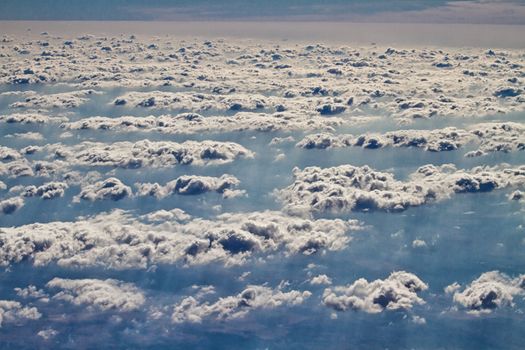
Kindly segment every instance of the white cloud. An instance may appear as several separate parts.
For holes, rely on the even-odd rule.
[[[517,186],[525,184],[525,167],[509,168],[504,166],[486,167],[481,166],[468,170],[460,170],[450,163],[440,166],[426,165],[419,168],[404,181],[396,180],[391,173],[377,171],[367,166],[361,166],[343,165],[330,168],[308,167],[302,170],[295,168],[293,173],[295,181],[290,186],[277,191],[277,195],[287,209],[292,210],[304,209],[314,212],[341,212],[365,210],[378,210],[399,211],[407,208],[445,199],[456,193],[485,192],[507,187]]]
[[[179,213],[174,213],[176,221],[152,223],[146,223],[126,212],[119,210],[72,222],[62,222],[38,223],[9,228],[0,228],[0,240],[4,243],[0,248],[0,264],[6,266],[28,259],[36,266],[43,266],[54,263],[64,267],[82,267],[97,266],[113,269],[146,268],[159,264],[177,264],[185,266],[218,262],[227,265],[243,264],[253,255],[271,254],[281,250],[285,255],[300,254],[309,255],[329,250],[342,250],[352,238],[351,231],[362,229],[360,223],[354,220],[312,220],[271,211],[244,213],[226,213],[209,220],[197,218],[191,219]],[[143,219],[156,220],[161,213],[143,216]]]
[[[437,152],[456,150],[470,143],[479,144],[479,149],[466,153],[467,157],[478,156],[493,152],[507,152],[525,150],[525,126],[521,123],[510,122],[500,123],[493,123],[483,123],[471,125],[467,130],[452,127],[430,130],[402,130],[390,131],[382,134],[376,133],[369,133],[356,136],[348,134],[340,134],[322,133],[307,135],[295,145],[304,149],[316,149],[339,148],[355,146],[370,149],[374,149],[390,147],[410,147],[421,148],[428,151]]]
[[[48,151],[54,158],[63,160],[68,163],[74,165],[109,166],[125,168],[137,168],[149,166],[154,167],[170,167],[180,164],[188,164],[199,165],[228,163],[240,157],[251,158],[254,154],[239,144],[231,142],[205,141],[187,141],[183,143],[179,143],[168,141],[161,141],[157,142],[146,140],[135,142],[117,142],[108,144],[95,142],[84,142],[71,146],[59,144],[46,145],[42,151]]]
[[[414,305],[423,304],[426,302],[419,297],[417,293],[428,289],[428,286],[415,275],[402,271],[392,273],[389,277],[384,280],[377,280],[370,282],[363,278],[359,279],[352,284],[344,286],[337,286],[325,289],[323,295],[323,304],[338,311],[357,310],[363,311],[369,313],[377,313],[387,310],[411,309]]]
[[[463,307],[469,313],[477,315],[482,314],[489,313],[498,308],[505,307],[510,307],[514,306],[514,297],[525,295],[525,275],[521,275],[513,279],[506,275],[498,271],[490,271],[482,274],[468,285],[460,292],[460,285],[454,285],[446,291],[453,294],[453,301]]]
[[[225,196],[233,194],[231,192],[238,186],[240,182],[235,176],[225,174],[220,177],[201,176],[193,175],[187,175],[181,176],[165,184],[164,186],[157,183],[138,183],[134,185],[137,187],[137,195],[142,196],[154,196],[158,198],[163,198],[171,194],[192,195],[201,194],[207,192],[216,192],[224,194]]]
[[[103,93],[92,90],[82,90],[80,91],[67,92],[45,95],[40,95],[36,94],[26,97],[24,101],[14,102],[9,107],[14,109],[25,108],[35,108],[48,109],[63,108],[61,109],[70,108],[76,108],[89,101],[88,96],[96,94],[101,94]]]
[[[83,186],[81,191],[79,195],[74,199],[78,201],[80,199],[92,201],[103,200],[110,200],[117,201],[122,199],[133,195],[131,188],[122,183],[120,180],[114,177],[112,177],[89,185]]]
[[[11,323],[29,320],[38,320],[41,316],[37,308],[33,307],[24,306],[20,303],[16,301],[4,300],[0,300],[0,327],[7,323]]]
[[[123,312],[133,311],[139,309],[145,302],[145,298],[144,293],[131,283],[127,283],[112,279],[101,280],[97,279],[70,279],[54,278],[45,285],[49,290],[61,290],[52,296],[53,299],[66,301],[76,305],[84,305],[91,306],[103,311],[112,310]]]
[[[212,303],[202,300],[198,297],[187,297],[175,305],[172,317],[172,321],[177,324],[186,322],[195,323],[200,323],[207,319],[220,320],[228,320],[241,318],[258,309],[272,309],[285,306],[292,306],[301,304],[312,295],[309,291],[302,291],[292,290],[287,292],[282,291],[280,287],[275,289],[266,286],[250,285],[237,295],[223,297]]]
[[[0,201],[0,213],[3,214],[11,214],[22,207],[24,205],[24,201],[23,198],[19,197],[14,197]]]
[[[315,276],[310,279],[310,284],[315,285],[331,285],[332,283],[332,282],[331,278],[324,274],[320,274],[320,275]]]

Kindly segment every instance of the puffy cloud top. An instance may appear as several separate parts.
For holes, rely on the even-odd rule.
[[[72,222],[52,222],[43,224],[39,223],[9,228],[0,228],[0,264],[5,266],[28,259],[36,266],[42,266],[55,262],[64,267],[79,267],[98,266],[114,269],[145,268],[158,264],[180,264],[185,265],[204,264],[217,261],[226,264],[242,264],[253,254],[271,253],[281,249],[287,254],[312,254],[325,250],[339,250],[344,248],[352,238],[348,231],[361,229],[358,221],[328,220],[311,220],[270,211],[246,213],[229,213],[220,215],[212,220],[182,218],[184,222],[175,221],[155,223],[146,223],[123,211],[115,210],[114,212]],[[143,218],[155,219],[151,215]]]
[[[308,291],[302,291],[293,290],[286,292],[281,290],[281,288],[273,289],[267,286],[251,285],[236,295],[224,297],[212,303],[200,300],[202,298],[187,297],[175,305],[172,317],[173,323],[182,323],[186,322],[197,323],[201,323],[204,319],[227,320],[241,318],[256,309],[273,309],[279,307],[290,305],[298,305],[303,303],[305,299],[309,298],[312,294]]]
[[[391,173],[377,171],[367,166],[361,166],[343,165],[330,168],[308,167],[302,170],[295,168],[293,174],[295,179],[293,184],[277,192],[278,196],[289,210],[304,209],[315,212],[338,212],[368,210],[391,210],[395,211],[404,210],[411,206],[418,206],[430,202],[450,197],[453,193],[480,192],[491,191],[495,189],[525,184],[525,167],[511,168],[506,168],[502,166],[490,167],[478,167],[468,170],[459,170],[450,164],[439,166],[425,165],[410,175],[409,179],[405,181],[396,180]]]
[[[426,303],[416,294],[427,289],[429,287],[414,274],[402,271],[394,272],[385,280],[377,280],[370,282],[363,278],[359,279],[350,285],[333,287],[325,289],[322,298],[323,304],[338,311],[357,310],[369,313],[377,313],[387,310],[411,309],[414,305]]]
[[[76,305],[83,305],[92,306],[104,311],[109,310],[116,310],[122,312],[137,310],[145,303],[145,295],[136,287],[132,284],[112,279],[101,280],[95,279],[77,279],[79,280],[69,279],[55,278],[48,282],[46,286],[51,289],[59,289],[60,291],[53,296],[53,299],[63,300]]]
[[[498,271],[491,271],[484,273],[468,285],[461,291],[459,285],[455,286],[451,291],[455,291],[453,295],[453,300],[462,307],[466,309],[468,313],[476,314],[489,313],[498,308],[506,306],[508,307],[514,305],[513,301],[515,296],[520,296],[525,295],[525,275],[521,275],[513,279],[506,275]]]

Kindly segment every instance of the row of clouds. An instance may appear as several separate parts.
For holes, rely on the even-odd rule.
[[[135,142],[126,142],[104,143],[87,141],[72,145],[58,144],[49,144],[42,146],[27,146],[19,151],[8,147],[1,147],[0,152],[3,162],[0,163],[0,176],[15,178],[23,176],[40,176],[47,177],[68,171],[74,166],[107,167],[133,169],[145,167],[162,168],[180,165],[193,165],[202,166],[209,165],[226,164],[238,159],[249,159],[254,157],[254,153],[239,144],[232,142],[223,142],[206,140],[202,141],[187,141],[180,143],[169,141],[158,141],[142,140]],[[44,155],[45,159],[29,161],[27,157]]]
[[[302,304],[314,294],[310,291],[290,289],[288,282],[284,281],[274,288],[267,285],[249,285],[237,294],[216,298],[216,289],[212,286],[192,286],[190,295],[182,296],[176,304],[159,306],[147,291],[141,289],[132,283],[111,279],[74,279],[54,278],[45,285],[45,289],[39,289],[33,285],[23,288],[14,288],[19,298],[30,301],[28,307],[17,301],[0,301],[0,321],[8,323],[39,319],[42,315],[34,305],[46,305],[53,302],[66,303],[86,308],[88,312],[96,313],[100,312],[123,313],[145,311],[151,319],[160,319],[166,316],[175,324],[230,321],[243,318],[255,311],[297,306]],[[371,281],[361,278],[349,284],[325,288],[321,297],[321,304],[334,311],[331,318],[337,318],[337,312],[357,311],[374,314],[390,311],[412,312],[411,309],[426,303],[421,294],[430,287],[415,274],[403,271],[394,271],[387,278]],[[498,271],[490,271],[483,274],[464,287],[455,282],[444,289],[446,295],[450,295],[455,305],[448,312],[465,312],[478,316],[490,313],[499,308],[510,308],[515,306],[515,298],[525,296],[525,274],[512,278]],[[422,317],[415,315],[412,321],[423,325],[427,321]]]
[[[94,173],[84,178],[88,183],[81,184],[81,189],[79,194],[73,198],[73,202],[80,202],[81,200],[94,201],[110,200],[117,201],[127,198],[150,197],[161,199],[171,195],[197,195],[209,192],[214,192],[221,194],[223,198],[233,198],[245,195],[245,191],[237,188],[240,182],[236,177],[226,174],[219,177],[188,175],[181,176],[163,185],[156,183],[135,183],[136,191],[134,192],[131,187],[123,183],[120,179],[113,177],[98,181],[96,180],[101,174]],[[51,181],[38,186],[33,185],[27,186],[18,185],[9,189],[9,193],[16,196],[0,201],[0,214],[11,214],[25,205],[25,198],[35,197],[45,200],[63,197],[70,184],[67,182]],[[0,183],[0,189],[7,189],[6,184]],[[75,184],[77,179],[69,182]]]
[[[235,189],[241,182],[234,176],[225,174],[220,177],[203,176],[193,175],[185,175],[168,182],[164,185],[157,183],[136,183],[135,186],[137,188],[136,195],[140,197],[147,196],[151,196],[161,199],[173,194],[188,195],[196,195],[208,192],[216,192],[222,194],[224,198],[230,198],[244,194],[244,191]],[[81,191],[77,198],[80,199],[93,201],[100,200],[119,200],[124,198],[133,196],[133,192],[131,188],[120,181],[119,179],[114,177],[101,181],[95,182],[94,184],[83,186]]]
[[[205,117],[196,113],[183,113],[175,115],[148,116],[144,117],[124,116],[112,118],[99,116],[84,118],[76,121],[60,124],[65,130],[107,130],[121,132],[156,132],[168,134],[197,134],[206,132],[210,133],[240,131],[284,131],[307,130],[335,130],[336,127],[351,124],[348,120],[339,117],[327,118],[321,118],[314,115],[294,113],[285,111],[269,113],[246,112],[242,111],[232,116],[209,116]],[[364,120],[358,120],[351,123],[364,122]]]
[[[293,172],[294,182],[286,188],[277,190],[273,193],[283,203],[285,211],[296,212],[331,213],[370,210],[401,211],[413,206],[418,206],[443,200],[459,193],[485,192],[510,187],[522,187],[525,183],[525,170],[523,166],[514,168],[502,165],[492,167],[481,166],[470,169],[457,169],[454,165],[446,164],[440,166],[426,165],[419,168],[404,181],[395,179],[392,173],[378,171],[367,166],[342,165],[330,168],[308,167],[302,170],[295,168]],[[117,201],[125,198],[152,197],[159,199],[172,195],[197,195],[210,192],[221,194],[223,198],[233,198],[246,195],[246,191],[238,188],[240,181],[234,176],[226,174],[219,177],[192,175],[183,175],[163,185],[158,183],[135,183],[135,191],[116,177],[100,179],[100,173],[94,172],[82,176],[74,172],[63,175],[68,181],[51,181],[38,186],[15,186],[9,189],[9,193],[16,196],[0,201],[0,213],[11,214],[23,206],[27,197],[36,197],[46,200],[62,197],[71,184],[81,185],[80,193],[73,198],[74,203],[83,200],[93,201],[110,200]],[[520,190],[516,190],[508,198],[512,200],[522,199]],[[8,187],[0,182],[4,190]],[[3,166],[17,162],[13,161]]]
[[[525,167],[521,166],[512,168],[501,165],[492,167],[484,166],[475,167],[469,170],[457,169],[452,163],[439,166],[426,165],[419,168],[404,181],[395,179],[392,173],[377,171],[367,166],[361,166],[343,165],[329,168],[309,167],[302,169],[294,168],[294,182],[285,188],[275,192],[288,211],[304,211],[317,213],[330,212],[334,213],[369,210],[401,211],[413,206],[418,206],[439,201],[460,193],[487,192],[498,189],[525,185]]]
[[[274,289],[264,285],[250,285],[238,294],[221,298],[213,302],[209,302],[204,299],[205,294],[201,293],[195,296],[189,296],[182,299],[179,303],[175,305],[171,318],[173,323],[200,323],[206,319],[212,319],[220,321],[236,319],[241,318],[257,309],[271,309],[286,306],[300,305],[311,296],[311,292],[294,290],[288,291],[283,291],[283,286],[281,285]],[[207,288],[208,293],[213,292],[213,289]]]
[[[0,83],[8,84],[41,85],[63,83],[79,91],[47,95],[26,93],[26,100],[14,102],[10,109],[45,109],[70,108],[82,105],[95,89],[119,87],[152,89],[168,86],[180,92],[156,91],[152,92],[136,91],[123,94],[112,102],[119,108],[135,107],[147,109],[230,110],[254,110],[266,108],[303,115],[326,117],[341,114],[362,115],[372,111],[379,111],[399,120],[406,121],[438,115],[470,116],[521,111],[524,105],[522,73],[523,57],[519,50],[494,51],[485,49],[423,48],[403,49],[383,48],[373,45],[365,47],[331,46],[317,44],[307,45],[226,40],[215,41],[179,40],[160,38],[146,40],[126,37],[104,37],[60,38],[47,36],[41,40],[4,39],[0,54]],[[265,95],[260,95],[260,91],[271,91]]]
[[[354,146],[369,149],[374,149],[390,147],[410,147],[421,148],[427,151],[436,152],[456,150],[470,143],[478,143],[479,149],[466,153],[467,157],[481,156],[493,152],[508,152],[525,150],[525,127],[523,123],[509,122],[502,123],[484,123],[471,125],[467,130],[452,127],[430,130],[400,130],[392,131],[381,134],[366,134],[360,135],[321,133],[308,135],[298,142],[295,146],[305,149],[322,149],[350,147]]]
[[[103,93],[91,89],[83,90],[50,94],[40,94],[30,91],[25,93],[25,100],[14,102],[9,105],[9,108],[14,109],[44,110],[65,109],[72,109],[77,108],[89,101],[89,97],[95,95],[100,95]]]
[[[227,265],[241,265],[256,257],[264,259],[275,253],[290,255],[300,254],[308,255],[344,249],[351,240],[353,231],[360,230],[363,226],[355,220],[346,221],[338,219],[330,220],[322,219],[314,220],[272,211],[221,214],[212,219],[191,218],[179,210],[154,212],[138,218],[120,209],[112,212],[68,222],[37,223],[9,228],[0,228],[0,265],[7,266],[27,260],[35,266],[45,266],[51,264],[67,267],[81,268],[97,266],[110,269],[144,269],[159,265],[189,266],[216,263]]]

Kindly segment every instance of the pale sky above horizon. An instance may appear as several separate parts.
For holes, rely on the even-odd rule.
[[[252,1],[232,0],[215,1],[209,0],[98,0],[85,1],[76,0],[1,0],[0,5],[0,20],[146,20],[150,21],[161,20],[303,20],[369,22],[424,23],[465,23],[488,24],[525,24],[525,1],[521,0],[377,0],[373,1],[351,0],[256,0]]]

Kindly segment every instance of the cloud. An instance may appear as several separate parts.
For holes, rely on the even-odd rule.
[[[67,92],[45,95],[41,95],[35,94],[26,98],[24,101],[14,102],[8,106],[12,109],[33,108],[42,109],[54,109],[61,108],[59,109],[76,108],[84,104],[90,100],[88,98],[90,95],[101,94],[103,93],[92,90],[82,90],[80,91]]]
[[[23,198],[19,197],[14,197],[0,201],[0,213],[5,214],[11,214],[22,207],[24,205],[24,201]]]
[[[171,210],[164,210],[164,209],[153,212],[147,214],[142,217],[148,221],[153,222],[162,222],[174,220],[177,221],[186,221],[191,219],[191,215],[188,214],[180,209],[176,208]]]
[[[332,282],[331,278],[324,274],[323,274],[312,277],[310,280],[310,284],[315,285],[331,285],[332,283]]]
[[[194,113],[182,113],[175,116],[167,115],[140,117],[126,116],[114,118],[96,116],[82,119],[62,125],[69,130],[92,130],[124,132],[156,132],[168,134],[196,134],[206,132],[214,133],[236,131],[278,131],[323,129],[331,130],[345,122],[341,119],[334,119],[328,120],[312,115],[299,115],[289,112],[262,113],[248,112],[237,112],[234,117],[214,116],[204,116]]]
[[[139,309],[145,302],[145,297],[142,291],[141,291],[131,283],[127,283],[112,279],[101,280],[97,279],[77,279],[79,280],[70,279],[54,278],[45,285],[50,289],[59,289],[60,291],[52,296],[52,299],[66,301],[76,305],[86,305],[103,311],[114,310],[121,312],[127,312]]]
[[[8,228],[0,228],[0,241],[4,242],[0,249],[0,265],[5,266],[28,260],[35,266],[45,266],[56,262],[61,267],[78,268],[99,266],[110,269],[142,269],[161,264],[175,264],[185,266],[214,263],[220,263],[227,266],[245,264],[251,256],[264,256],[280,251],[286,255],[301,254],[306,255],[344,249],[351,239],[351,232],[363,228],[356,220],[312,220],[270,211],[243,213],[226,213],[209,220],[197,218],[190,219],[181,213],[164,211],[141,216],[146,220],[152,220],[159,223],[146,223],[121,210],[111,212],[71,222],[38,223]],[[156,220],[172,214],[174,219],[165,222]]]
[[[100,181],[90,185],[83,186],[81,191],[79,195],[74,199],[78,201],[79,199],[93,201],[102,200],[110,200],[117,201],[127,197],[131,197],[133,194],[131,188],[122,183],[118,178],[113,177]]]
[[[154,91],[150,92],[130,92],[118,97],[114,101],[115,105],[147,108],[154,109],[186,110],[193,111],[215,110],[220,111],[247,111],[261,109],[268,107],[267,104],[273,99],[257,94],[247,94],[215,95],[202,93],[186,92],[173,92]],[[189,113],[184,114],[188,119],[199,118],[199,114]]]
[[[280,307],[299,305],[312,295],[309,291],[301,291],[293,290],[286,292],[281,290],[281,286],[275,289],[266,286],[252,285],[248,285],[243,291],[236,295],[221,298],[212,303],[206,301],[202,301],[200,297],[187,297],[174,306],[174,310],[172,316],[172,321],[177,324],[186,322],[195,323],[201,323],[205,320],[215,320],[219,321],[237,319],[245,317],[249,313],[259,309],[272,309]]]
[[[223,194],[225,197],[233,195],[239,192],[236,188],[240,182],[235,176],[225,174],[220,177],[201,176],[193,175],[187,175],[181,176],[167,183],[163,186],[157,183],[139,183],[135,184],[138,196],[154,196],[158,198],[163,198],[171,194],[190,195],[196,195],[208,192],[215,192]]]
[[[68,120],[66,117],[62,117],[54,116],[53,117],[38,113],[11,113],[7,115],[0,115],[0,122],[11,124],[55,124],[65,122]]]
[[[51,339],[55,337],[59,332],[51,328],[49,328],[41,330],[36,334],[44,340],[46,341]]]
[[[252,158],[255,154],[235,142],[201,141],[186,141],[182,143],[167,141],[156,142],[147,140],[134,142],[118,142],[107,144],[87,141],[71,146],[59,144],[47,145],[43,149],[55,157],[72,165],[109,166],[125,168],[158,167],[170,167],[181,164],[186,165],[191,164],[195,165],[222,164],[231,162],[238,158]]]
[[[414,305],[423,304],[426,302],[416,294],[427,289],[429,287],[414,274],[402,271],[393,272],[385,281],[380,279],[370,282],[363,278],[359,279],[352,284],[344,286],[337,286],[325,289],[323,293],[322,301],[324,305],[338,311],[345,311],[350,310],[363,311],[369,313],[377,313],[387,310],[404,310],[411,309]]]
[[[521,151],[525,149],[525,126],[521,123],[509,122],[499,123],[495,122],[470,125],[467,130],[450,127],[431,130],[402,130],[390,131],[383,134],[375,134],[369,133],[356,136],[348,134],[340,134],[322,133],[307,135],[295,145],[304,149],[318,149],[341,148],[354,146],[369,149],[377,149],[389,147],[408,147],[421,148],[427,151],[438,152],[456,150],[470,143],[475,143],[479,144],[479,149],[466,153],[467,157],[481,156],[493,152],[504,152]]]
[[[8,323],[15,323],[28,320],[35,320],[40,319],[41,315],[36,307],[30,307],[24,306],[20,303],[16,301],[4,300],[0,300],[0,327]]]
[[[4,136],[7,138],[16,138],[29,140],[36,141],[43,141],[44,137],[41,133],[37,132],[26,132],[22,133],[17,133],[11,134]]]
[[[0,146],[0,161],[11,161],[16,160],[21,158],[23,156],[16,150],[8,147],[2,146]]]
[[[33,185],[29,186],[24,189],[23,196],[28,197],[39,197],[43,199],[51,199],[59,197],[63,197],[65,190],[69,187],[67,183],[61,182],[49,182],[37,187]]]
[[[447,287],[448,293],[453,293],[453,301],[465,309],[469,313],[477,315],[489,313],[498,308],[505,307],[510,307],[514,306],[514,297],[525,295],[525,275],[521,275],[513,279],[506,275],[498,271],[490,271],[482,274],[469,285],[460,291],[460,286],[456,284]]]
[[[313,212],[343,212],[369,210],[401,211],[413,206],[418,206],[448,198],[457,193],[487,192],[492,190],[521,185],[525,183],[525,167],[509,168],[504,166],[486,167],[481,166],[468,170],[460,170],[450,163],[441,166],[427,165],[421,167],[409,176],[409,180],[403,181],[396,180],[391,173],[377,171],[367,166],[361,166],[343,165],[330,168],[308,167],[302,170],[295,168],[293,172],[294,180],[293,184],[275,193],[288,210],[307,210]]]

